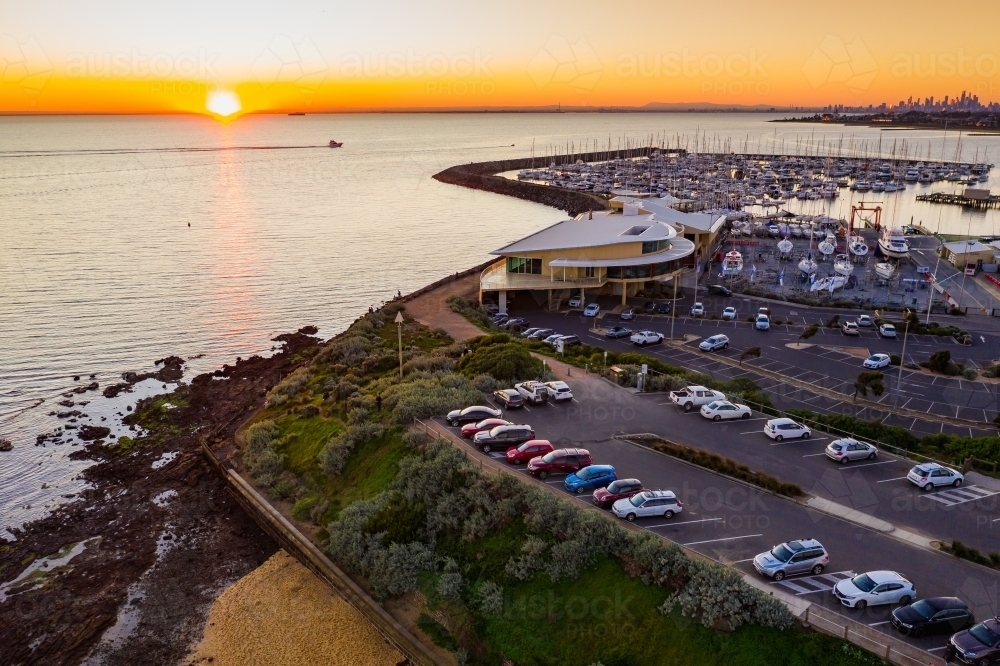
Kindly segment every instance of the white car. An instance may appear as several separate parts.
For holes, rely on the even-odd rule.
[[[728,348],[729,344],[729,338],[725,335],[720,334],[709,337],[699,344],[699,349],[703,351],[715,351]]]
[[[891,359],[888,354],[881,353],[877,353],[872,355],[863,362],[863,367],[871,369],[878,369],[886,367],[890,365]]]
[[[732,419],[748,419],[751,415],[751,410],[748,406],[740,404],[734,404],[728,401],[715,401],[701,407],[700,412],[703,417],[716,421]]]
[[[663,334],[647,330],[646,330],[633,333],[629,340],[636,346],[645,346],[649,344],[655,344],[663,342],[664,337]]]
[[[845,606],[858,609],[863,609],[870,605],[877,605],[898,603],[902,605],[908,605],[916,596],[916,591],[914,585],[902,575],[893,571],[874,571],[860,574],[852,578],[841,580],[833,589],[834,596]]]
[[[703,304],[700,302],[695,302],[690,311],[690,315],[694,317],[699,317],[704,316],[705,312]]]
[[[583,312],[583,317],[595,317],[599,314],[600,310],[600,305],[597,303],[591,303],[586,306]]]
[[[723,311],[721,316],[723,320],[735,320],[737,313],[735,307],[731,306],[727,306]]]
[[[895,339],[897,336],[895,328],[892,324],[882,324],[879,328],[879,333],[881,337],[886,338],[890,338]]]
[[[554,333],[543,340],[544,343],[554,346],[556,345],[556,341],[565,335],[558,333]]]
[[[521,383],[515,384],[514,388],[525,400],[534,404],[539,404],[546,403],[550,397],[548,386],[542,382],[536,381],[528,381]]]
[[[636,494],[628,498],[620,499],[613,504],[612,511],[617,517],[624,518],[629,521],[633,521],[638,517],[661,517],[669,519],[682,511],[683,504],[676,497],[675,493],[671,491],[653,490],[648,490]]]
[[[874,460],[878,454],[878,450],[875,446],[849,438],[841,438],[832,442],[826,447],[825,454],[830,458],[840,463],[845,464],[852,460],[864,460],[862,459]]]
[[[860,315],[857,321],[858,325],[864,327],[870,327],[872,324],[872,318],[868,315]]]
[[[694,407],[708,404],[717,401],[726,401],[726,396],[721,392],[712,390],[700,385],[686,387],[678,391],[673,391],[669,393],[670,400],[676,404],[684,408],[685,412],[691,411]]]
[[[811,430],[806,426],[788,418],[778,418],[767,421],[764,428],[764,432],[774,440],[779,442],[785,439],[795,439],[793,438],[807,439],[811,437]]]
[[[755,330],[769,331],[770,323],[768,315],[758,314],[755,321]]]
[[[556,401],[569,400],[573,400],[573,394],[568,384],[562,381],[553,381],[546,384],[548,388],[551,398]]]
[[[928,491],[940,486],[949,486],[958,487],[964,482],[964,476],[956,470],[942,466],[936,463],[922,463],[913,467],[906,476],[908,480],[922,489]]]
[[[580,295],[571,296],[567,303],[570,308],[578,308],[582,305],[582,300]]]

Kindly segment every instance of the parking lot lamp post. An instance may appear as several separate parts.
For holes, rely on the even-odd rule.
[[[398,345],[400,378],[402,379],[403,375],[403,355],[402,348],[401,327],[404,320],[401,311],[398,311],[394,322],[397,323],[398,333]]]
[[[603,369],[606,370],[607,353],[606,349],[603,353]]]
[[[677,284],[679,276],[680,269],[672,276],[673,285],[674,289],[672,306],[671,307],[671,333],[670,337],[672,342],[674,335],[674,326],[676,315]]]
[[[897,387],[894,396],[893,407],[896,408],[898,402],[898,398],[901,388],[902,373],[905,362],[905,353],[908,329],[909,325],[909,320],[908,316],[910,311],[904,308],[904,335],[902,351],[897,381]]]

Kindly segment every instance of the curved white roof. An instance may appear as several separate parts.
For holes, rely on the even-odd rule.
[[[594,215],[592,219],[575,219],[565,220],[491,252],[495,255],[505,255],[523,252],[533,252],[614,245],[618,244],[676,239],[677,231],[673,226],[656,220],[651,216]],[[646,260],[641,263],[655,263]]]
[[[670,241],[670,247],[664,251],[627,258],[595,260],[579,259],[554,259],[548,264],[553,267],[596,267],[633,266],[655,264],[683,258],[693,253],[695,248],[694,243],[685,239],[676,238]]]

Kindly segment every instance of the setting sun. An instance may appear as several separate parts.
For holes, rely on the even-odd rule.
[[[230,91],[213,91],[208,93],[206,101],[206,109],[210,112],[220,117],[225,118],[229,117],[239,112],[242,108],[239,98],[236,94]]]

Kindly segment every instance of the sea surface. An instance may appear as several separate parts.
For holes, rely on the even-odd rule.
[[[927,131],[893,131],[832,125],[776,124],[768,114],[480,114],[248,116],[226,124],[207,118],[170,116],[0,117],[0,437],[13,440],[14,451],[0,454],[0,531],[40,516],[83,487],[77,476],[85,464],[66,459],[74,444],[35,446],[36,437],[66,422],[53,416],[67,391],[88,382],[115,383],[123,372],[152,370],[154,360],[173,354],[189,359],[187,377],[241,357],[271,351],[273,336],[312,323],[324,338],[340,332],[366,308],[488,259],[488,251],[564,218],[563,212],[519,200],[437,183],[430,176],[457,163],[654,143],[706,151],[729,150],[854,156],[906,154],[934,158],[999,161],[1000,138]],[[918,203],[912,198],[921,191],[955,188],[941,185],[909,188],[886,203],[886,216],[894,223],[923,222],[929,229],[958,234],[1000,234],[1000,215]],[[87,416],[79,420],[113,426],[138,397],[166,389],[150,382],[112,402],[93,392],[70,397]],[[851,197],[847,192],[835,202],[790,202],[794,211],[849,216]],[[345,142],[340,150],[325,147],[330,138]],[[990,185],[998,189],[1000,170],[994,169]]]

